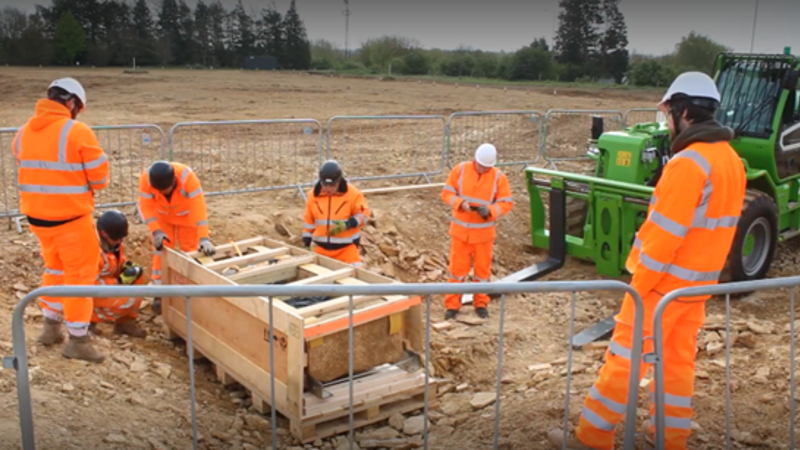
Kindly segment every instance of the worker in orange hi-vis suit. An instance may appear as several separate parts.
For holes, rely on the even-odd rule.
[[[319,172],[319,180],[312,190],[308,192],[304,218],[304,226],[302,237],[305,247],[310,247],[313,240],[314,246],[313,251],[318,254],[336,259],[356,267],[362,266],[359,250],[361,228],[366,225],[370,212],[365,198],[361,191],[345,179],[340,165],[334,159],[324,162]]]
[[[631,284],[644,301],[644,353],[652,352],[653,318],[656,305],[664,295],[676,289],[717,284],[730,250],[745,197],[746,179],[743,163],[728,141],[734,137],[733,131],[713,119],[715,110],[719,107],[720,96],[714,81],[704,73],[686,72],[675,79],[658,107],[667,115],[672,136],[671,158],[655,188],[647,219],[638,233],[625,267],[633,274]],[[667,449],[685,449],[691,432],[697,334],[705,319],[705,296],[679,300],[668,307],[663,315],[665,387],[665,443]],[[630,296],[625,295],[620,313],[615,316],[616,326],[599,375],[585,400],[575,437],[569,438],[566,447],[572,449],[613,449],[615,428],[625,414],[630,374],[634,304]],[[552,430],[548,435],[550,442],[559,448],[564,444],[562,430]],[[651,401],[650,433],[654,433],[654,406]],[[640,366],[640,380],[649,366],[641,361],[636,361]],[[651,400],[655,386],[651,382]]]
[[[473,161],[462,162],[451,171],[441,194],[441,199],[451,207],[452,215],[449,233],[451,237],[449,264],[449,283],[459,283],[465,281],[474,262],[474,276],[478,283],[490,283],[494,243],[496,236],[496,224],[498,219],[512,210],[513,200],[508,180],[505,174],[495,166],[497,158],[496,148],[490,144],[482,144],[476,150]],[[450,294],[445,297],[445,320],[454,319],[462,306],[461,295]],[[482,318],[488,318],[488,310],[489,296],[485,294],[474,294],[473,305],[478,316]]]
[[[179,249],[185,252],[198,250],[207,256],[212,256],[217,252],[209,237],[209,229],[207,215],[207,207],[201,184],[197,176],[188,166],[175,162],[157,161],[141,174],[139,185],[139,210],[144,222],[152,233],[154,249],[151,276],[154,285],[160,285],[162,280],[161,267],[161,253],[164,246],[174,248],[177,239]],[[152,307],[154,313],[160,314],[160,298],[155,298]]]
[[[126,259],[123,240],[128,236],[128,221],[124,214],[115,210],[105,212],[97,219],[96,226],[100,240],[101,250],[101,255],[98,283],[102,285],[146,285],[142,267]],[[142,338],[146,336],[145,331],[139,327],[136,321],[142,298],[121,297],[123,298],[97,298],[94,302],[94,312],[90,329],[94,334],[102,335],[96,324],[103,322],[113,323],[115,334],[127,335]]]
[[[31,230],[38,238],[44,263],[43,286],[70,285],[94,285],[97,279],[100,247],[93,218],[95,192],[106,187],[109,182],[109,163],[92,129],[75,118],[88,106],[85,90],[77,80],[70,78],[55,80],[48,89],[47,98],[37,101],[34,116],[20,128],[12,142],[12,147],[18,166],[18,184],[21,213],[27,217]],[[92,346],[89,329],[94,301],[90,298],[59,298],[43,296],[39,301],[44,317],[44,329],[38,340],[41,344],[48,346],[63,342],[65,337],[61,334],[61,320],[66,325],[70,338],[62,351],[63,357],[101,363],[105,357]]]

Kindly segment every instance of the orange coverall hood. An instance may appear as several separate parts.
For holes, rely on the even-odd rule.
[[[69,109],[57,102],[47,99],[40,99],[35,106],[35,114],[29,121],[28,126],[34,131],[39,131],[57,121],[65,119],[72,119]]]

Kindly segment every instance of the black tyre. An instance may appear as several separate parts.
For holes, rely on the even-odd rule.
[[[777,245],[778,231],[778,210],[772,198],[761,191],[747,189],[742,214],[738,223],[736,232],[728,259],[728,273],[726,278],[733,282],[753,280],[765,278],[770,268]]]

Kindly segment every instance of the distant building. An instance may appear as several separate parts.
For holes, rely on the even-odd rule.
[[[250,56],[245,59],[245,70],[275,70],[279,68],[278,61],[276,57],[268,56]]]

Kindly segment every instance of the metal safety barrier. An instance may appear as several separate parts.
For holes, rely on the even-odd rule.
[[[327,122],[327,157],[336,159],[342,164],[348,179],[364,181],[391,180],[410,178],[423,179],[430,183],[430,177],[443,174],[446,163],[447,120],[444,116],[432,115],[389,115],[385,116],[334,116]]]
[[[484,143],[491,143],[498,148],[498,166],[528,165],[537,163],[541,158],[541,145],[543,121],[542,113],[534,110],[514,110],[510,111],[485,111],[457,112],[450,115],[447,122],[448,152],[448,166],[453,167],[457,162],[472,159],[478,146]]]
[[[661,111],[656,108],[636,108],[626,111],[625,113],[623,121],[625,127],[629,127],[639,123],[666,122],[666,117]]]
[[[615,291],[630,294],[635,302],[634,337],[631,357],[638,361],[642,352],[643,310],[641,298],[629,285],[616,281],[587,281],[583,282],[466,283],[343,285],[310,285],[300,286],[278,285],[192,286],[65,286],[40,288],[26,295],[14,308],[12,322],[13,356],[3,358],[3,368],[15,369],[23,450],[35,449],[34,428],[28,365],[28,355],[24,325],[24,310],[39,296],[104,298],[113,297],[140,297],[185,298],[192,434],[193,448],[197,449],[199,432],[197,410],[194,353],[192,310],[190,297],[262,297],[269,310],[269,358],[271,399],[275,398],[274,324],[272,303],[274,297],[318,296],[349,297],[348,355],[349,413],[349,428],[348,435],[351,448],[354,444],[354,305],[353,296],[413,295],[426,297],[424,360],[425,383],[423,412],[424,418],[424,449],[428,448],[429,393],[431,353],[431,295],[483,293],[500,296],[498,354],[495,389],[493,449],[499,449],[501,429],[500,425],[506,295],[558,292],[572,293],[569,337],[573,334],[575,325],[577,292]],[[633,365],[629,382],[630,395],[626,405],[624,443],[624,449],[634,449],[637,406],[638,365]],[[572,345],[565,339],[568,351],[563,423],[567,432],[569,422],[572,375]],[[277,415],[276,408],[271,408],[272,449],[278,449]],[[212,433],[204,430],[206,437]]]
[[[592,117],[599,116],[604,118],[604,131],[611,131],[621,130],[623,126],[623,112],[615,110],[580,110],[552,109],[547,111],[544,124],[542,144],[542,152],[548,166],[552,165],[556,169],[556,162],[566,162],[565,166],[569,167],[571,172],[582,173],[588,175],[594,174],[594,165],[587,164],[583,161],[592,161],[587,155],[588,149],[587,145],[592,135]]]
[[[191,167],[200,179],[206,196],[257,192],[284,189],[297,189],[303,194],[302,187],[311,185],[322,162],[322,125],[316,119],[278,119],[274,120],[243,120],[200,122],[185,122],[174,125],[169,132],[170,147],[169,160],[182,163]]]
[[[130,124],[128,125],[104,125],[91,127],[97,137],[100,146],[105,152],[109,162],[110,174],[109,186],[96,192],[95,200],[97,208],[106,208],[132,205],[136,203],[140,173],[155,160],[165,158],[167,142],[163,130],[155,124]],[[13,152],[11,151],[13,140],[18,128],[0,128],[0,169],[3,185],[1,217],[16,217],[21,215],[19,211],[19,198],[17,178],[17,166]]]
[[[732,446],[731,375],[731,315],[730,311],[731,295],[771,289],[791,288],[790,301],[790,318],[789,394],[787,423],[789,448],[795,448],[795,389],[795,290],[800,284],[800,276],[731,283],[681,289],[670,292],[659,301],[655,309],[653,329],[653,342],[654,352],[643,355],[645,364],[653,364],[655,388],[655,449],[662,450],[666,448],[665,444],[667,419],[665,414],[666,388],[665,367],[669,364],[665,359],[665,333],[664,316],[668,306],[674,303],[683,304],[700,301],[690,299],[702,296],[725,296],[725,414],[725,439],[724,448],[731,450]],[[671,422],[672,428],[685,428],[688,424]],[[775,448],[770,442],[764,442],[759,436],[759,445]],[[722,443],[707,443],[716,449]],[[674,404],[675,395],[669,395]],[[781,448],[786,445],[775,444]],[[751,361],[747,367],[752,368]],[[754,442],[743,442],[750,445]]]

